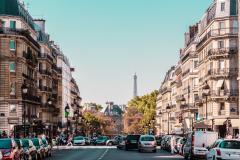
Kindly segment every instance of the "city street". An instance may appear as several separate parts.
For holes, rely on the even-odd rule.
[[[184,159],[181,156],[177,155],[172,155],[168,152],[162,150],[158,150],[157,153],[139,153],[138,151],[134,150],[131,151],[119,150],[114,147],[79,147],[76,149],[72,149],[74,148],[68,149],[64,149],[54,150],[53,155],[49,160],[77,160],[180,160]]]

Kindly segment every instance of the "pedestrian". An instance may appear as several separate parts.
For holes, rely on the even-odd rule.
[[[6,131],[3,131],[2,134],[2,136],[0,137],[4,138],[8,138]]]

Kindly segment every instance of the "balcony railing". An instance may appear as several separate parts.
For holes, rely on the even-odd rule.
[[[210,93],[212,97],[217,97],[232,96],[238,96],[239,95],[238,91],[239,93],[238,89],[233,89],[231,90],[211,90]]]
[[[239,74],[238,73],[238,68],[224,68],[222,69],[218,68],[216,69],[211,69],[208,71],[208,75],[215,76],[231,76]]]
[[[53,61],[53,59],[49,54],[45,53],[39,53],[38,56],[38,58],[47,59],[49,59],[52,63]]]
[[[219,110],[218,113],[218,115],[226,115],[226,111],[224,110]]]
[[[229,48],[222,48],[210,49],[208,52],[208,56],[218,56],[228,54],[236,54],[238,50],[238,48],[236,47],[231,47]]]
[[[52,73],[50,71],[41,69],[40,68],[39,73],[45,75],[52,76]]]
[[[19,35],[24,36],[28,39],[36,46],[39,48],[40,48],[40,47],[39,43],[35,40],[34,40],[32,36],[31,36],[29,31],[25,29],[16,29],[15,27],[15,29],[3,27],[0,27],[0,34],[4,34],[15,35]]]
[[[197,45],[196,47],[198,48],[202,46],[209,38],[218,36],[233,35],[235,34],[236,36],[238,32],[238,28],[237,27],[233,27],[231,28],[215,29],[209,31],[200,41]]]
[[[52,92],[52,88],[45,86],[40,85],[39,87],[40,91],[51,92]]]

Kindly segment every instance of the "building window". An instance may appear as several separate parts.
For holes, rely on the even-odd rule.
[[[10,29],[16,29],[16,21],[10,21]]]
[[[9,105],[10,111],[10,113],[16,113],[17,111],[17,106],[15,104],[11,104]]]
[[[224,29],[225,27],[225,23],[223,22],[219,22],[219,27],[220,29]]]
[[[10,50],[16,50],[16,45],[15,40],[10,40],[9,45]]]
[[[221,70],[225,68],[225,61],[223,60],[219,60],[219,67]]]
[[[12,96],[16,95],[16,82],[11,82],[10,85],[10,95]]]
[[[10,72],[15,72],[16,71],[15,66],[15,62],[10,62],[9,64],[9,68]]]
[[[225,110],[225,104],[224,103],[220,103],[220,110]]]
[[[224,41],[220,40],[222,41],[218,41],[218,48],[224,48]]]
[[[225,2],[222,2],[221,5],[221,11],[224,12],[225,10]]]
[[[198,66],[198,61],[194,61],[194,68],[197,68]]]

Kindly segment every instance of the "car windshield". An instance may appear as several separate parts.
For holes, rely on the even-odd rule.
[[[32,141],[35,147],[36,146],[40,146],[39,141],[38,139],[33,139]]]
[[[7,139],[6,140],[2,139],[1,141],[0,139],[0,149],[10,149],[11,147],[11,140]]]
[[[240,141],[224,141],[220,144],[219,148],[230,149],[240,149]]]
[[[154,141],[154,138],[149,136],[144,136],[146,137],[141,137],[141,141]]]
[[[24,139],[22,141],[23,147],[29,147],[29,141]]]
[[[83,140],[85,138],[81,137],[75,137],[74,140]]]

